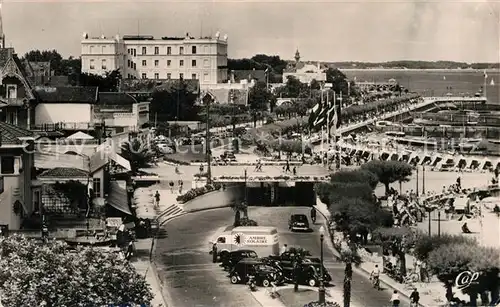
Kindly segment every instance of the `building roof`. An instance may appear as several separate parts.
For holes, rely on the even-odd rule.
[[[121,81],[121,91],[124,92],[147,93],[151,93],[155,91],[170,91],[177,88],[180,84],[180,80],[176,79],[163,80],[161,79],[157,80],[143,79],[126,79]],[[186,84],[187,90],[193,93],[199,93],[200,89],[199,80],[185,79],[182,81]]]
[[[27,96],[32,95],[32,90],[31,81],[29,78],[29,74],[27,71],[27,67],[21,61],[18,57],[13,48],[0,48],[0,70],[4,70],[11,59],[19,71],[20,74],[23,79],[21,82],[25,82],[26,86]]]
[[[129,94],[122,92],[100,92],[99,95],[98,100],[98,104],[101,105],[132,105],[138,102],[134,97]]]
[[[52,178],[79,178],[86,177],[88,176],[88,172],[76,168],[62,167],[58,167],[44,171],[37,177]]]
[[[247,101],[247,92],[249,92],[245,89],[211,89],[207,91],[209,92],[215,97],[216,103],[225,104],[229,103],[233,103],[239,105],[246,105]]]
[[[23,145],[23,138],[33,138],[34,136],[33,132],[5,122],[0,122],[0,131],[1,141],[0,145]]]
[[[46,103],[83,103],[94,104],[97,102],[98,94],[98,87],[84,87],[80,86],[70,87],[48,87],[36,86],[35,91],[39,102]]]
[[[254,80],[265,82],[266,80],[266,75],[265,70],[235,70],[231,72],[233,73],[235,82],[238,82],[242,80],[249,80],[256,79]]]

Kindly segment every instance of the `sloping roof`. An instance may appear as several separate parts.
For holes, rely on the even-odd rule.
[[[254,80],[265,82],[266,80],[266,75],[265,70],[235,70],[233,71],[235,82],[238,82],[242,80],[249,80],[256,79]]]
[[[128,200],[127,192],[125,188],[125,183],[120,184],[120,181],[110,181],[109,193],[107,199],[108,204],[117,209],[127,214],[132,215],[129,207]]]
[[[73,87],[46,87],[38,86],[34,89],[37,96],[38,96],[39,102],[48,103],[87,103],[92,104],[96,103],[98,95],[98,87],[79,87],[81,86]]]
[[[172,90],[180,86],[180,80],[173,79],[167,80],[133,79],[126,79],[121,81],[121,91],[124,92],[147,93],[151,93],[155,91],[167,91]],[[182,80],[186,85],[188,91],[195,93],[199,93],[200,89],[199,80],[187,79]]]
[[[7,144],[10,145],[21,145],[23,142],[22,138],[34,138],[34,133],[30,131],[16,126],[5,122],[0,122],[0,127],[1,145]]]
[[[50,77],[47,83],[51,86],[56,86],[60,87],[64,86],[68,86],[70,85],[70,81],[68,76],[50,76]]]
[[[89,164],[88,157],[82,155],[64,154],[66,153],[50,152],[45,150],[42,152],[36,151],[34,155],[35,157],[35,168],[40,169],[52,169],[57,167],[76,168],[87,171],[89,168]]]
[[[100,92],[98,98],[98,104],[103,105],[132,105],[137,102],[137,100],[129,94],[121,92]]]
[[[79,131],[67,137],[66,139],[81,140],[91,140],[95,138],[83,132]]]
[[[214,96],[217,103],[223,104],[232,103],[240,105],[246,105],[247,97],[247,90],[243,89],[211,89],[207,91],[209,92]],[[231,101],[231,97],[232,95],[232,99]]]
[[[6,65],[8,61],[15,53],[13,48],[5,48],[1,49],[0,47],[0,68],[2,68]]]
[[[37,176],[40,178],[79,178],[86,177],[89,175],[86,171],[75,168],[59,167],[56,168],[50,169],[41,173],[41,174]]]

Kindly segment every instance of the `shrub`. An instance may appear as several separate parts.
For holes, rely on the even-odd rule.
[[[239,221],[238,226],[258,226],[258,223],[254,220],[252,220],[248,218],[240,218]]]
[[[168,157],[164,157],[163,160],[169,162],[181,165],[190,165],[190,163],[185,161],[180,160]]]
[[[176,200],[181,203],[184,203],[193,199],[197,197],[213,191],[220,190],[222,186],[220,183],[216,183],[212,184],[208,184],[203,187],[191,189],[189,190],[184,194],[177,197]]]
[[[473,238],[466,237],[462,235],[458,235],[442,234],[440,236],[436,235],[429,236],[428,234],[418,233],[413,252],[414,256],[418,259],[423,261],[427,261],[430,253],[435,250],[444,245],[453,244],[468,244],[472,247],[473,246],[477,246],[478,242]]]
[[[315,302],[311,302],[303,306],[306,307],[341,307],[338,303],[334,302],[330,302],[328,301],[324,303],[320,303],[319,301],[313,301]]]

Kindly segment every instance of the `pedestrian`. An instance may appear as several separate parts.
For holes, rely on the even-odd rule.
[[[217,263],[218,253],[217,246],[217,242],[214,242],[212,246],[212,257],[213,263]]]
[[[179,194],[182,194],[183,186],[183,181],[181,180],[178,181],[179,189]]]
[[[390,302],[391,302],[393,307],[399,307],[400,305],[400,300],[398,292],[395,289],[391,297]]]
[[[280,255],[286,253],[287,251],[287,247],[288,249],[287,244],[284,244],[281,249]]]
[[[169,184],[171,192],[172,193],[173,193],[174,183],[173,181],[170,181]]]
[[[157,190],[154,196],[155,206],[159,206],[160,199],[160,195],[158,191]]]
[[[285,172],[290,172],[290,167],[289,160],[286,160],[286,167]]]
[[[293,174],[294,176],[297,175],[297,170],[295,166],[293,168]]]
[[[412,307],[418,307],[419,305],[419,301],[420,297],[417,288],[414,288],[414,289],[410,296],[410,303]]]

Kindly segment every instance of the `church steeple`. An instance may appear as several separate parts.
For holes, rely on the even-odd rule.
[[[5,43],[5,36],[3,30],[2,12],[2,1],[0,0],[0,49],[6,48]]]
[[[297,64],[300,60],[300,54],[298,48],[297,49],[295,55],[295,57],[294,57]]]

